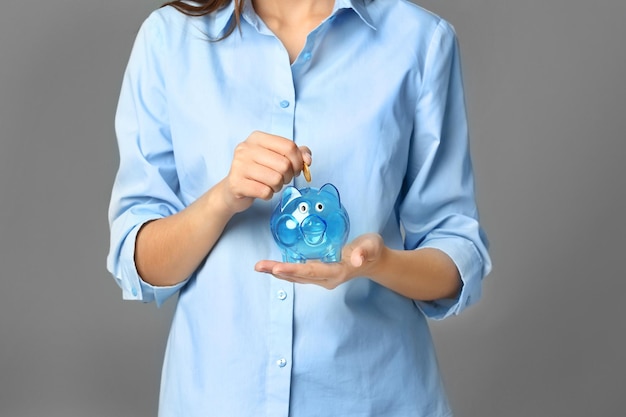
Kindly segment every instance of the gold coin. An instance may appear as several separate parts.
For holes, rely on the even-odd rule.
[[[311,182],[311,176],[309,168],[307,164],[305,162],[303,165],[303,173],[304,177],[307,182]]]

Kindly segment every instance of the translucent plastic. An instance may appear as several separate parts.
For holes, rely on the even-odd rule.
[[[341,251],[347,240],[349,232],[349,218],[347,212],[341,203],[338,190],[331,184],[325,184],[320,189],[309,187],[300,189],[290,186],[284,190],[279,203],[271,216],[270,225],[273,237],[283,253],[283,262],[298,263],[303,263],[310,259],[317,259],[323,262],[337,262],[341,260]]]

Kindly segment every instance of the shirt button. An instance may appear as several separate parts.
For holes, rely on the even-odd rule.
[[[277,293],[277,295],[278,299],[283,300],[285,300],[287,297],[287,293],[283,290],[279,290]]]
[[[311,53],[309,52],[305,52],[302,57],[303,59],[303,60],[307,61],[311,59]]]
[[[280,358],[280,359],[276,361],[277,366],[282,367],[280,368],[285,367],[287,362],[285,358]]]
[[[290,103],[290,102],[286,100],[281,100],[279,104],[281,108],[285,108],[289,107]]]
[[[131,292],[133,296],[137,296],[138,293],[136,288],[134,286],[131,290]]]

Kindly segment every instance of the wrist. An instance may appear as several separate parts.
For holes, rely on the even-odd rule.
[[[206,200],[205,208],[209,210],[213,216],[217,215],[221,218],[224,218],[228,220],[237,213],[243,211],[246,207],[242,207],[242,202],[231,194],[227,182],[227,177],[218,183],[205,194]]]
[[[367,266],[365,272],[367,276],[375,282],[382,283],[387,272],[388,274],[390,260],[393,256],[393,250],[389,248],[383,244],[380,249],[377,255],[366,264]]]

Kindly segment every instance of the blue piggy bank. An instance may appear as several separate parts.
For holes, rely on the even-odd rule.
[[[346,242],[349,232],[349,218],[345,209],[341,204],[338,190],[331,184],[326,184],[319,189],[313,187],[300,189],[290,186],[284,190],[279,203],[271,216],[270,225],[273,237],[283,253],[283,262],[298,263],[304,263],[308,259],[318,259],[324,262],[337,262],[341,260],[341,249]]]

